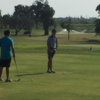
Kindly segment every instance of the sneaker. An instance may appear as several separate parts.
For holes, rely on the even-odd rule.
[[[47,73],[51,73],[51,71],[49,70],[47,70]]]
[[[7,80],[6,78],[6,82],[12,82],[12,81],[9,77]]]
[[[57,73],[53,70],[51,70],[51,73]]]
[[[0,80],[0,82],[3,82],[4,81],[1,77]]]

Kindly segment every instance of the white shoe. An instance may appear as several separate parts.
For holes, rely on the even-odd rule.
[[[6,82],[12,82],[12,81],[9,77],[7,80],[6,78]]]
[[[51,73],[51,71],[49,70],[47,70],[47,73]]]
[[[51,73],[57,73],[53,70],[51,70]]]
[[[4,81],[1,77],[0,80],[0,82],[3,82]]]

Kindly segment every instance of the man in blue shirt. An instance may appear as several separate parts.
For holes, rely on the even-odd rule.
[[[55,72],[52,68],[52,59],[55,53],[58,46],[58,41],[56,35],[56,30],[54,28],[52,31],[52,35],[48,37],[47,43],[48,51],[48,68],[47,73],[55,73]]]
[[[14,44],[13,40],[9,37],[10,35],[10,30],[5,30],[4,33],[4,38],[3,36],[0,40],[1,54],[0,67],[0,81],[3,81],[2,76],[1,78],[2,74],[3,68],[6,67],[6,75],[7,77],[6,82],[11,82],[12,81],[9,77],[9,69],[11,61],[12,55],[12,53],[14,58],[15,58],[15,54],[14,47],[13,48]]]

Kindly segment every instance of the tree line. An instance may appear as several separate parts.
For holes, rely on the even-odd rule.
[[[78,24],[79,26],[80,24],[80,26],[84,24],[84,25],[88,24],[86,25],[95,25],[95,32],[98,34],[100,34],[100,19],[94,18],[96,17],[87,18],[87,15],[85,18],[82,16],[79,17],[81,18],[76,17],[72,17],[68,16],[70,17],[60,18],[62,17],[57,18],[53,18],[54,14],[55,14],[55,10],[51,7],[50,6],[47,0],[46,1],[42,0],[37,0],[30,6],[18,5],[13,8],[15,8],[13,13],[12,15],[6,14],[2,16],[1,12],[2,12],[0,9],[0,29],[4,29],[3,28],[7,29],[8,25],[10,29],[14,29],[15,31],[15,35],[17,35],[22,29],[26,31],[23,33],[27,34],[27,33],[31,35],[32,30],[35,26],[37,30],[38,28],[38,27],[41,23],[42,25],[42,29],[44,29],[44,35],[48,35],[49,33],[49,29],[51,25],[53,28],[57,28],[59,26],[62,28],[64,28],[68,30],[68,36],[69,34],[71,29],[73,29],[73,23],[74,25],[74,26]],[[100,15],[100,4],[96,7],[96,12],[97,10]]]
[[[15,9],[13,14],[12,15],[6,14],[2,16],[1,14],[1,10],[0,13],[0,26],[1,30],[3,27],[6,29],[8,25],[10,29],[15,29],[15,35],[17,35],[18,34],[20,30],[24,29],[26,33],[32,34],[31,33],[31,32],[35,24],[38,28],[38,24],[39,22],[43,24],[44,34],[44,35],[48,35],[50,33],[48,32],[50,25],[51,27],[54,23],[54,21],[53,17],[55,13],[54,9],[49,5],[47,0],[46,1],[42,0],[37,0],[30,6],[28,6],[18,5],[14,7]]]

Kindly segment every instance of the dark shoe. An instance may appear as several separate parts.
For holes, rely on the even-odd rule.
[[[51,71],[49,70],[47,70],[47,73],[51,73]]]
[[[57,73],[53,70],[51,70],[51,73]]]
[[[6,78],[6,82],[12,82],[12,81],[9,77],[7,80]]]
[[[4,81],[1,77],[0,80],[0,82],[3,82]]]

